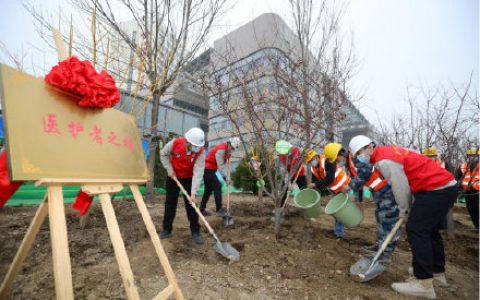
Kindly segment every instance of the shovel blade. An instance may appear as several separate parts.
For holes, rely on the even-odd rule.
[[[372,262],[372,259],[368,257],[363,256],[353,265],[350,268],[350,274],[352,275],[356,275],[363,274],[367,271],[370,266]]]
[[[365,283],[363,282],[367,282],[377,277],[381,274],[386,270],[386,267],[379,262],[375,262],[375,264],[370,267],[365,273],[362,273],[358,275],[360,278],[360,282]]]
[[[213,247],[217,252],[231,261],[239,261],[240,257],[240,253],[228,243],[226,242],[216,242]]]
[[[234,223],[233,218],[230,216],[227,216],[223,217],[223,222],[225,227],[232,226]]]

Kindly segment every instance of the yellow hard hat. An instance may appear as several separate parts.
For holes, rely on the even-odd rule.
[[[423,152],[423,154],[429,157],[436,156],[438,155],[438,151],[433,147],[430,147],[426,149]]]
[[[314,158],[314,157],[318,155],[318,154],[315,150],[311,149],[306,149],[303,156],[303,161],[307,163],[311,162]]]
[[[476,147],[470,147],[467,151],[467,155],[474,155],[478,154],[476,155],[480,154],[480,150]]]
[[[335,161],[337,158],[339,152],[342,148],[342,145],[338,143],[328,143],[324,148],[324,153],[326,158],[331,162],[335,162]]]

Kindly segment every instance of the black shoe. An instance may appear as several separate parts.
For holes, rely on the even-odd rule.
[[[201,212],[203,216],[211,216],[212,214],[206,210],[204,209],[202,210],[201,211]]]
[[[217,218],[218,217],[223,217],[221,218],[228,216],[228,214],[225,208],[223,208],[219,209],[216,213]]]
[[[161,240],[162,239],[165,239],[170,237],[171,235],[171,231],[167,231],[165,230],[161,232],[159,236]]]
[[[192,240],[193,240],[195,244],[199,245],[204,244],[204,240],[202,236],[198,233],[193,233],[192,236]]]
[[[376,253],[379,249],[378,244],[374,244],[370,245],[362,247],[363,250],[370,253]]]

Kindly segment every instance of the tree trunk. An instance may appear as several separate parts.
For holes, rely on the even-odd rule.
[[[157,135],[158,119],[158,115],[160,103],[160,96],[158,92],[155,92],[152,102],[153,106],[152,108],[151,123],[151,132],[152,138],[149,145],[150,149],[150,155],[148,161],[148,172],[150,177],[147,183],[147,188],[146,199],[149,200],[153,199],[154,191],[154,174],[156,155],[156,144],[158,140]]]
[[[257,193],[259,203],[260,202],[264,201],[263,200],[263,190],[262,188],[258,188]]]
[[[280,205],[276,205],[275,209],[274,220],[274,233],[276,238],[278,239],[280,230],[281,222],[282,209]]]

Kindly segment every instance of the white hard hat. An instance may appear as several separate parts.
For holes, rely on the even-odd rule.
[[[239,138],[237,137],[233,137],[229,139],[229,143],[230,143],[233,149],[238,149],[238,146],[239,148],[241,142]]]
[[[352,156],[355,156],[358,151],[372,143],[372,140],[369,138],[363,135],[358,135],[354,137],[353,137],[350,142],[349,145],[350,150],[352,154]]]
[[[199,128],[192,128],[186,132],[185,135],[186,140],[191,144],[195,146],[201,147],[204,146],[205,142],[205,135],[203,130]]]

